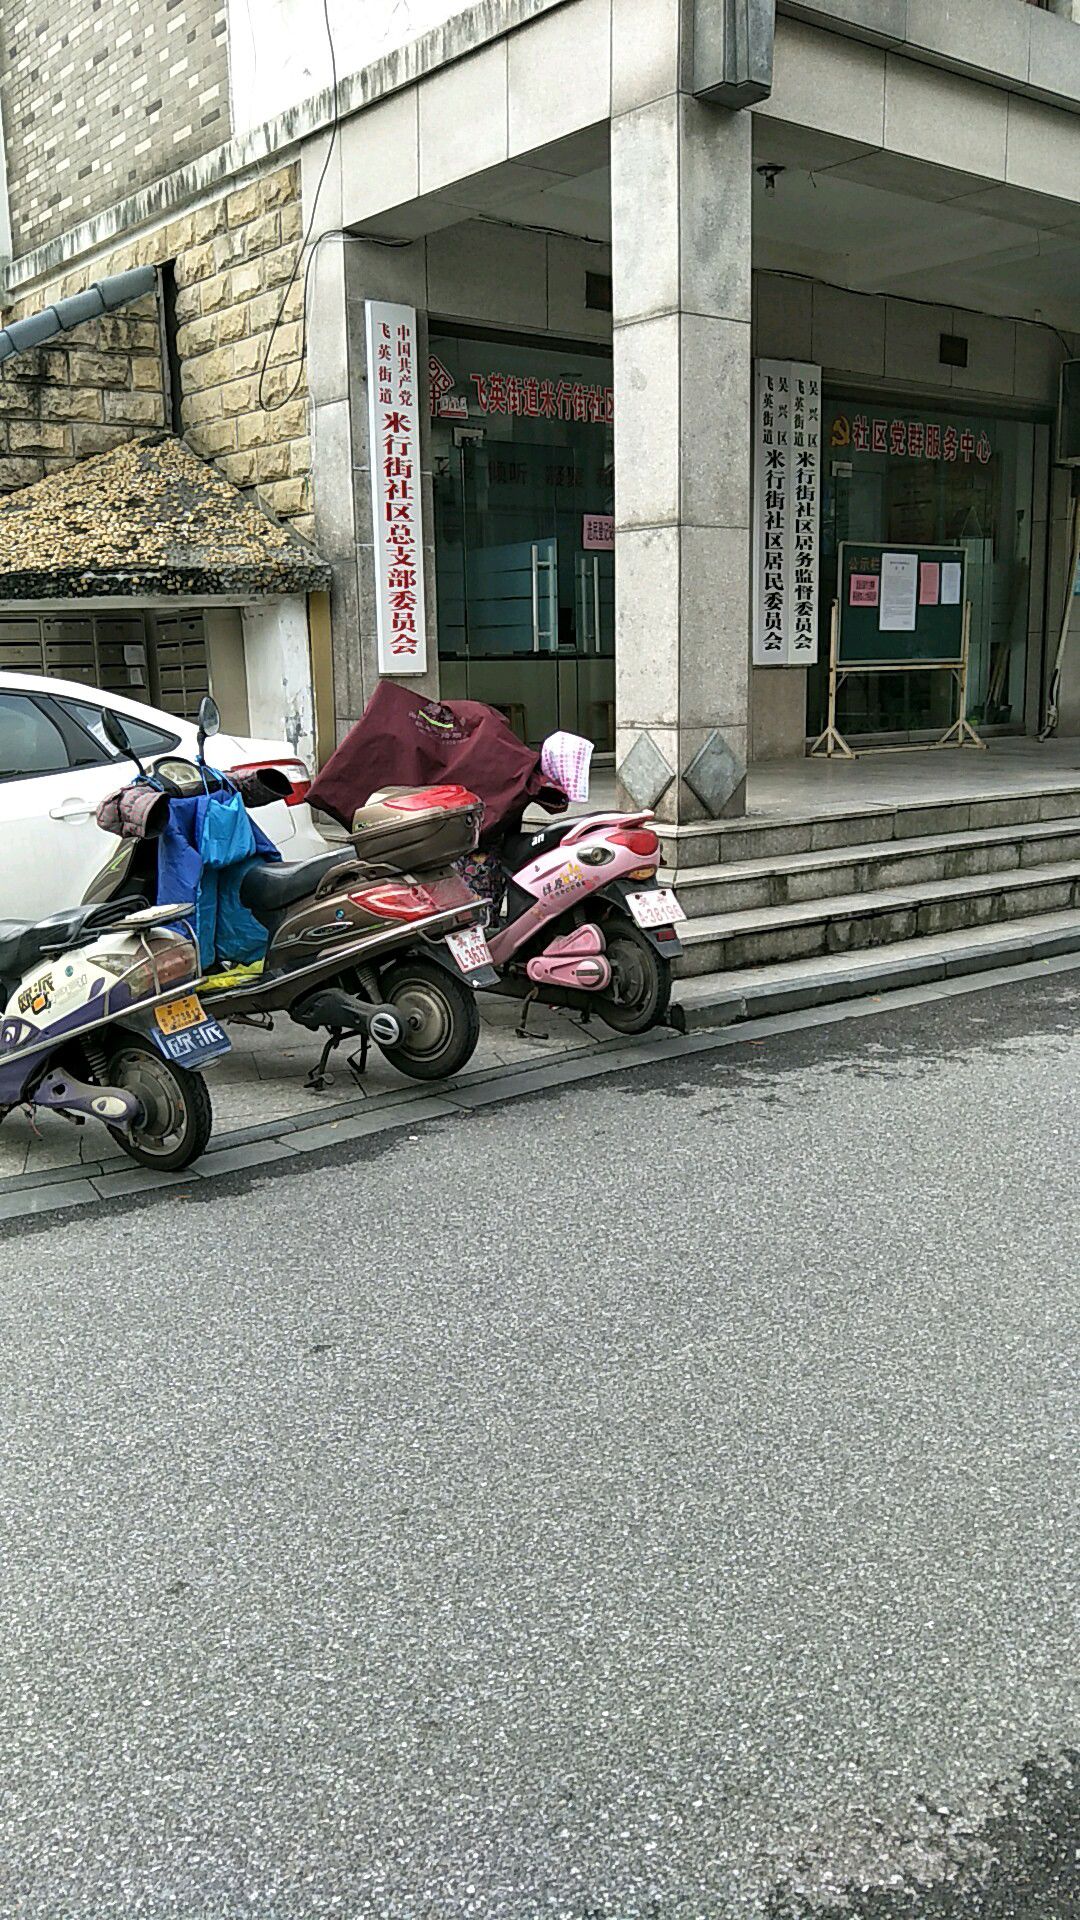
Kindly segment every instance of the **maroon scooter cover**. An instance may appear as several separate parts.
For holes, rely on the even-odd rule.
[[[491,847],[508,832],[518,830],[525,807],[534,799],[553,813],[566,808],[566,795],[541,772],[539,752],[521,742],[500,713],[481,703],[469,701],[438,702],[425,700],[397,683],[383,679],[374,692],[362,716],[327,762],[310,790],[309,801],[349,828],[356,809],[383,787],[455,783],[466,787],[485,803],[480,847]]]

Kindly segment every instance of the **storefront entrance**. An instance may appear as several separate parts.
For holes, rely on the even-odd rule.
[[[610,360],[581,349],[538,347],[494,338],[432,333],[430,358],[440,680],[445,696],[476,699],[501,708],[520,735],[534,744],[559,727],[585,735],[603,751],[612,749],[614,734],[614,604],[613,487]]]
[[[812,736],[825,724],[830,611],[836,592],[838,547],[842,541],[895,542],[897,546],[954,544],[966,550],[968,593],[972,604],[968,714],[980,726],[1023,731],[1032,557],[1032,517],[1035,429],[1032,423],[989,415],[961,414],[874,399],[833,398],[826,401],[823,437],[819,665],[810,675],[808,730]],[[905,739],[945,728],[951,718],[952,689],[943,674],[855,676],[842,687],[837,724],[846,737],[883,733]]]

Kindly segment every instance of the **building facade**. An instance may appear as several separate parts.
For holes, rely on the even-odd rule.
[[[1054,446],[1061,364],[1080,354],[1080,34],[1071,0],[1045,7],[1004,0],[524,0],[327,7],[328,28],[297,0],[267,0],[256,44],[244,0],[75,9],[68,32],[34,36],[49,0],[5,1],[4,113],[10,253],[5,321],[132,263],[161,267],[161,297],[7,369],[0,379],[0,484],[15,486],[135,433],[170,425],[332,566],[331,629],[309,648],[312,730],[324,752],[358,715],[381,670],[415,669],[416,687],[498,703],[528,739],[568,726],[611,754],[626,792],[675,826],[740,811],[748,761],[797,755],[825,723],[833,602],[853,592],[844,551],[949,549],[962,557],[968,639],[968,711],[984,731],[1038,732],[1069,585],[1072,481]],[[937,735],[951,715],[952,679],[929,671],[854,675],[841,690],[839,719],[848,737],[911,742]],[[408,329],[412,440],[386,437],[375,317]],[[817,443],[771,486],[780,410],[797,395],[782,432]],[[392,582],[378,530],[404,503],[414,518]],[[1063,685],[1062,726],[1080,731],[1080,637],[1075,631]],[[424,661],[392,651],[394,618],[424,631]],[[267,613],[236,610],[246,647],[266,644]],[[950,591],[931,563],[919,595]]]

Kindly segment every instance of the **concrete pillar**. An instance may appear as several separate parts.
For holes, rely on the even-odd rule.
[[[751,116],[698,101],[689,91],[689,60],[680,7],[669,0],[634,0],[650,12],[649,32],[613,55],[612,186],[615,425],[617,773],[626,798],[675,825],[743,812],[747,752],[750,553]]]
[[[312,403],[312,468],[316,547],[332,568],[331,612],[336,732],[339,740],[359,716],[378,681],[364,301],[369,298],[397,301],[418,308],[418,358],[426,367],[427,343],[424,241],[398,251],[354,237],[323,241],[313,269],[308,312],[308,377]],[[429,696],[439,692],[430,436],[426,414],[421,413],[421,443],[428,672],[405,682],[413,691]]]
[[[316,751],[313,680],[306,596],[290,596],[254,603],[243,608],[243,634],[250,733],[257,738],[285,740],[310,767],[314,763]]]

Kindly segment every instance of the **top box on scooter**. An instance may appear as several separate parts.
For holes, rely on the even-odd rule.
[[[353,814],[351,834],[359,858],[365,861],[387,860],[412,874],[445,865],[472,852],[477,847],[484,812],[480,799],[463,786],[447,784],[420,788],[393,787],[381,789]]]

